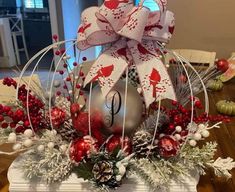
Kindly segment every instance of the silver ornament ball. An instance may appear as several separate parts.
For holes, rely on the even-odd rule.
[[[126,81],[119,80],[109,93],[105,97],[102,93],[99,85],[95,87],[92,91],[91,96],[91,115],[97,113],[102,116],[105,127],[105,131],[110,134],[117,133],[122,133],[123,124],[124,116],[124,111],[126,110],[125,123],[125,134],[132,134],[139,126],[141,122],[143,107],[143,102],[137,90],[132,85],[128,84],[127,91],[126,109],[124,105],[125,101],[125,91]]]

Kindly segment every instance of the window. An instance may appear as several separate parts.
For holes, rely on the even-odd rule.
[[[154,0],[145,0],[143,6],[147,7],[152,11],[158,11],[159,9],[158,5],[157,4]],[[140,1],[141,0],[136,0],[136,4],[138,4]]]
[[[43,4],[43,0],[24,0],[24,4],[25,8],[30,8],[28,9],[33,8],[44,8]]]

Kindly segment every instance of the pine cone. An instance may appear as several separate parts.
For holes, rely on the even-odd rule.
[[[64,140],[65,140],[69,142],[79,137],[79,135],[77,131],[75,130],[77,129],[74,129],[71,123],[67,121],[64,123],[65,124],[61,126],[56,130],[58,134],[60,134],[63,139]]]
[[[111,163],[107,161],[101,161],[97,163],[96,163],[93,168],[92,172],[96,181],[99,183],[105,183],[111,180],[113,176],[113,167],[112,163]]]
[[[153,147],[151,145],[153,137],[152,136],[149,132],[142,130],[136,132],[133,138],[133,147],[134,151],[139,158],[146,157],[148,155],[152,154],[153,150]]]

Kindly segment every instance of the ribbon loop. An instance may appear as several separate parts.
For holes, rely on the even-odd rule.
[[[78,32],[78,48],[83,50],[93,46],[114,43],[111,48],[105,51],[94,63],[86,77],[85,81],[85,85],[90,82],[98,80],[103,94],[106,95],[116,83],[124,72],[126,68],[132,64],[136,66],[144,94],[146,104],[147,108],[152,102],[163,98],[176,99],[173,87],[169,76],[166,69],[154,47],[154,41],[168,42],[173,34],[174,26],[174,15],[170,11],[166,11],[165,8],[167,1],[165,0],[155,0],[161,10],[152,12],[140,4],[137,8],[133,5],[132,0],[105,0],[103,5],[100,7],[92,7],[85,10],[82,14],[82,20]]]

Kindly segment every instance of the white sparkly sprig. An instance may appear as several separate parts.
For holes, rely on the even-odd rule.
[[[208,166],[214,169],[215,174],[220,177],[226,177],[228,179],[232,177],[231,173],[228,171],[231,171],[234,167],[235,169],[235,163],[233,159],[229,157],[225,159],[222,159],[220,156],[218,159],[211,163],[207,163]]]

